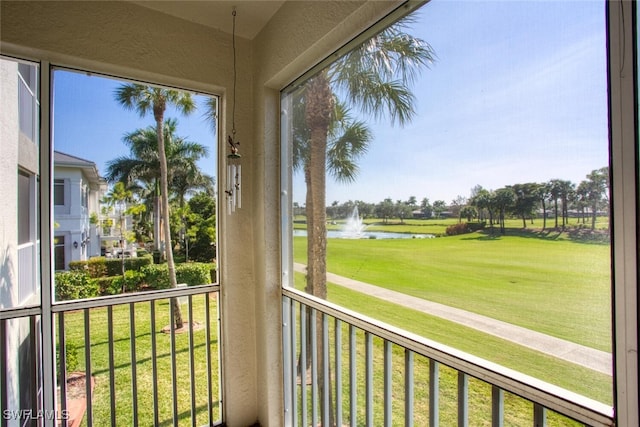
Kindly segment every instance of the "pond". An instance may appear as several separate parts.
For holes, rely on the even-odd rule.
[[[327,230],[327,238],[357,239],[417,239],[434,238],[435,236],[431,234],[423,234],[403,233],[391,232],[369,231],[363,231],[356,233],[339,230]],[[293,237],[307,236],[306,230],[293,230]]]

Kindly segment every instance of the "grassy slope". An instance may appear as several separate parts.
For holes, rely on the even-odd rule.
[[[378,239],[362,240],[330,239],[328,246],[328,270],[334,273],[437,302],[474,312],[605,351],[610,351],[611,336],[610,307],[610,258],[608,245],[589,244],[560,239],[556,240],[519,236],[489,237],[476,233],[468,235],[431,239]],[[295,261],[304,263],[306,239],[297,237],[294,241]]]
[[[373,284],[485,315],[609,352],[611,339],[609,246],[571,241],[562,235],[550,234],[543,236],[521,233],[494,238],[478,234],[434,239],[380,240],[350,240],[330,239],[328,246],[328,271]],[[612,402],[611,377],[538,353],[456,324],[330,284],[328,297],[331,301],[445,344],[479,356],[603,402]],[[294,238],[294,255],[296,262],[305,262],[305,238]],[[299,287],[303,284],[304,277],[300,275],[295,279]]]

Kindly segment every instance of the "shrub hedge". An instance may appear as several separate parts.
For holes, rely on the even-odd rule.
[[[69,271],[67,272],[58,272],[55,276],[55,295],[56,301],[70,300],[97,297],[99,294],[99,289],[97,281],[91,278],[86,272],[80,271]]]
[[[107,276],[116,276],[122,274],[122,259],[101,257],[93,257],[86,261],[73,261],[69,263],[69,268],[72,270],[84,270],[93,278],[97,278]],[[126,271],[134,270],[139,271],[146,265],[152,264],[153,260],[152,255],[145,255],[145,256],[134,258],[126,258],[124,261]]]
[[[133,292],[148,289],[170,289],[170,284],[167,265],[146,263],[138,270],[126,270],[123,278],[119,272],[117,276],[106,276],[95,278],[91,276],[98,271],[103,271],[107,272],[106,263],[101,262],[87,263],[75,262],[73,270],[66,272],[57,272],[55,278],[56,300],[61,301],[95,297],[102,295],[115,295],[123,292]],[[176,265],[176,278],[178,283],[185,283],[190,286],[214,283],[216,276],[216,265],[212,263],[187,263]]]
[[[485,228],[487,222],[472,222],[470,223],[464,222],[452,225],[446,228],[446,235],[449,236],[457,235],[474,232]]]
[[[463,234],[471,232],[470,231],[470,230],[467,223],[463,222],[464,223],[458,223],[447,227],[446,230],[446,234],[447,236],[451,236]]]
[[[204,263],[187,263],[176,265],[176,279],[178,283],[185,283],[189,286],[207,284],[212,282],[211,277],[210,264]],[[154,289],[166,289],[170,288],[170,283],[168,273],[168,268],[167,264],[151,264],[142,268],[141,272],[144,276],[144,280],[149,288]]]

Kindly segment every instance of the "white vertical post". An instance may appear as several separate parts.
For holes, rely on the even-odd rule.
[[[430,427],[437,427],[439,424],[439,363],[431,359],[430,358],[429,365],[429,423]]]
[[[461,371],[458,371],[458,427],[468,427],[468,375]]]
[[[405,348],[405,427],[413,427],[413,418],[414,396],[414,381],[413,379],[414,375],[413,352]]]

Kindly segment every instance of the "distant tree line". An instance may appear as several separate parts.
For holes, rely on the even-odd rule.
[[[357,200],[340,203],[336,201],[326,208],[328,219],[340,219],[349,217],[357,205],[360,216],[364,218],[380,218],[385,222],[394,219],[404,220],[410,218],[438,219],[455,217],[460,221],[487,221],[491,227],[496,226],[503,232],[506,218],[520,218],[524,229],[536,218],[543,218],[542,229],[548,228],[547,220],[552,218],[554,229],[565,229],[570,216],[576,216],[585,224],[590,223],[591,229],[595,229],[597,216],[609,216],[609,171],[607,166],[588,173],[584,180],[577,184],[567,180],[555,179],[542,183],[518,183],[494,190],[488,190],[479,185],[472,188],[469,197],[458,196],[448,204],[443,200],[435,200],[432,204],[426,196],[418,204],[417,197],[411,196],[407,201],[387,198],[377,204]],[[294,203],[294,212],[298,215],[305,215],[305,208]]]

